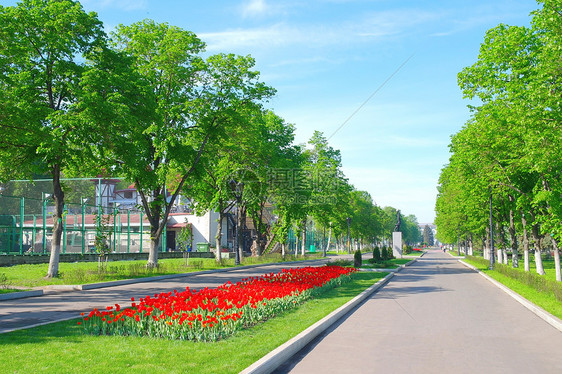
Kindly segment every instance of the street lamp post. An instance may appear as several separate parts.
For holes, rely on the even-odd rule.
[[[347,238],[348,240],[348,254],[352,253],[351,252],[351,246],[350,235],[350,231],[351,217],[347,217],[346,222],[347,220],[348,232]]]

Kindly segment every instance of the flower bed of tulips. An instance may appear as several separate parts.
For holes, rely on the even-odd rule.
[[[137,302],[131,297],[131,306],[124,308],[118,304],[108,307],[104,310],[95,309],[88,314],[83,314],[83,321],[79,322],[89,334],[144,336],[195,341],[215,341],[226,337],[238,330],[268,319],[305,301],[342,284],[350,280],[350,276],[356,269],[336,266],[284,269],[276,274],[271,273],[256,277],[247,278],[235,284],[227,283],[214,289],[206,288],[195,292],[187,288],[182,292],[175,291],[142,298]]]

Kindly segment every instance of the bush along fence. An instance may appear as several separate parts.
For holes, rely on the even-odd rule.
[[[242,328],[249,327],[299,305],[305,301],[349,281],[356,269],[336,266],[284,269],[277,274],[271,273],[257,277],[251,277],[235,284],[227,283],[214,289],[205,288],[199,291],[193,291],[188,288],[182,292],[175,291],[141,298],[138,303],[131,297],[131,306],[123,309],[118,303],[101,311],[94,308],[89,314],[83,314],[83,321],[79,322],[87,333],[97,335],[125,335],[199,341],[215,341],[226,338]]]

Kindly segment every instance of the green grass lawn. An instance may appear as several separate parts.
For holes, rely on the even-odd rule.
[[[23,291],[19,289],[4,288],[0,288],[0,294],[5,294],[10,293]]]
[[[413,251],[407,254],[404,254],[404,256],[409,257],[419,257],[425,252],[419,251]]]
[[[309,301],[292,311],[283,314],[251,328],[242,331],[227,339],[213,343],[200,343],[135,337],[101,336],[84,335],[76,320],[47,325],[31,329],[17,331],[0,335],[0,372],[5,373],[75,373],[81,371],[94,373],[237,373],[347,302],[387,274],[367,272],[353,274],[353,281]]]
[[[474,266],[481,271],[509,288],[540,307],[559,318],[562,318],[562,304],[555,296],[553,292],[540,292],[535,288],[519,280],[503,274],[496,270],[489,270],[488,267],[489,261],[481,258],[467,258],[464,261]],[[524,273],[524,269],[521,267],[516,270]],[[546,276],[542,276],[546,279],[549,279],[548,272]],[[524,264],[520,263],[520,267]]]
[[[460,255],[459,255],[457,250],[456,249],[454,250],[447,251],[447,253],[455,257],[465,257],[465,255],[463,251],[461,249]]]
[[[0,268],[0,279],[4,279],[3,283],[7,286],[32,287],[51,285],[61,285],[84,284],[134,278],[201,271],[234,266],[234,259],[223,260],[223,265],[218,265],[214,259],[189,259],[187,267],[184,259],[160,259],[158,269],[146,269],[146,260],[108,262],[106,271],[99,272],[98,262],[59,263],[59,277],[45,280],[48,264],[18,265]],[[308,256],[304,257],[286,256],[284,260],[280,256],[269,255],[258,258],[248,257],[244,259],[242,265],[301,260],[307,260],[318,258],[318,256]]]
[[[411,259],[404,258],[400,259],[394,259],[372,263],[369,260],[365,261],[364,259],[362,267],[367,268],[397,268],[401,265],[405,264],[413,260]]]

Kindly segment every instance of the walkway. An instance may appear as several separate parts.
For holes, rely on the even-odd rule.
[[[390,282],[342,320],[311,343],[275,373],[468,373],[562,373],[562,360],[560,354],[562,343],[562,334],[475,272],[466,268],[455,259],[439,251],[430,251],[415,263],[395,275]]]

